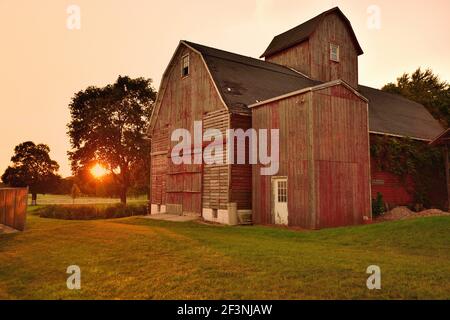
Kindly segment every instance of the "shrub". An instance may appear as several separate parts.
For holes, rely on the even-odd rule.
[[[67,220],[84,220],[107,219],[112,219],[132,216],[147,215],[147,205],[130,205],[116,204],[114,205],[55,205],[45,206],[35,211],[40,217]]]
[[[385,205],[382,194],[378,192],[377,195],[376,199],[373,199],[372,202],[372,213],[374,217],[377,217],[381,215],[385,212]]]

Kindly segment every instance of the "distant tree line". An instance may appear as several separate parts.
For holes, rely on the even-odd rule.
[[[115,182],[114,178],[110,175],[106,175],[100,180],[94,179],[88,170],[84,170],[75,176],[61,178],[52,193],[54,194],[67,195],[72,193],[73,186],[76,185],[80,191],[80,196],[119,198],[120,196],[120,187]],[[127,192],[127,196],[139,196],[148,194],[149,190],[149,186],[148,179],[142,179],[142,181],[135,181]]]

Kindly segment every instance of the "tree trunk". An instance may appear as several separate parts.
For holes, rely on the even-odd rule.
[[[121,203],[125,205],[127,202],[127,189],[129,189],[125,186],[124,185],[121,189],[120,193],[120,197]]]
[[[129,170],[128,165],[121,165],[120,168],[121,174],[120,172],[121,178],[120,198],[122,204],[126,205],[127,201],[127,194],[128,188],[130,184],[129,175]]]
[[[36,193],[32,193],[32,201],[31,205],[34,206],[38,205],[37,204],[37,195]]]

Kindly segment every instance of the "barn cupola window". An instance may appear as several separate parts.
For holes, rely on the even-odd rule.
[[[339,45],[338,45],[331,43],[330,44],[330,60],[335,62],[339,62],[340,61],[339,52]]]
[[[182,77],[186,77],[188,76],[190,71],[189,68],[189,55],[186,55],[182,57],[182,68],[181,73]]]

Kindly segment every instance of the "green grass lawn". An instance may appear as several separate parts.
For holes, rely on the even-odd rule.
[[[329,230],[302,232],[266,227],[233,227],[213,226],[196,223],[176,223],[147,220],[135,217],[115,220],[81,221],[46,220],[30,214],[26,232],[0,236],[0,298],[7,299],[316,299],[450,299],[450,217],[434,217]],[[66,288],[66,270],[69,265],[79,265],[82,273],[82,290],[72,292]],[[374,264],[380,266],[382,273],[382,290],[369,291],[366,286],[366,267]]]
[[[66,195],[38,194],[37,197],[37,205],[67,205],[75,203],[76,204],[109,204],[120,203],[120,199],[116,198],[89,197],[78,197],[74,202],[70,195]],[[128,197],[127,202],[132,203],[147,203],[147,195],[137,197]],[[31,193],[28,196],[28,204],[31,205]]]

